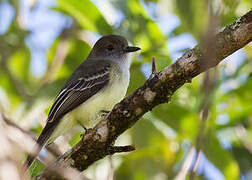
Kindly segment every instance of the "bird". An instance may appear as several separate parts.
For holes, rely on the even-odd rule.
[[[46,124],[36,142],[36,145],[32,154],[28,156],[24,165],[27,170],[36,158],[43,147],[49,145],[58,137],[63,134],[77,124],[78,124],[85,128],[94,126],[97,122],[100,112],[108,112],[112,110],[113,106],[122,100],[126,93],[129,84],[130,76],[130,71],[131,57],[129,53],[140,50],[140,48],[135,46],[129,46],[128,42],[123,36],[111,34],[102,37],[95,43],[88,56],[71,75],[65,83],[63,87],[58,94],[49,112]]]

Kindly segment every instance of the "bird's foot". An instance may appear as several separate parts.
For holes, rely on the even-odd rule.
[[[85,132],[81,133],[80,135],[81,139],[87,131],[87,128],[83,125],[80,123],[80,126],[83,128]]]
[[[81,126],[85,131],[86,133],[87,129],[84,125],[80,124]]]

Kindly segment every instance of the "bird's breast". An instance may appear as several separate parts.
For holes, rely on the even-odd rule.
[[[126,93],[129,83],[129,72],[128,74],[122,73],[112,73],[110,81],[107,86],[102,89],[74,110],[73,111],[74,119],[75,119],[80,123],[87,128],[92,127],[100,120],[99,116],[101,115],[100,111],[103,110],[111,111],[115,104],[116,104],[121,101],[124,97]]]

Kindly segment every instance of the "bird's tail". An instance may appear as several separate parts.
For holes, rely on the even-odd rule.
[[[29,168],[32,164],[36,158],[39,154],[43,146],[40,146],[37,142],[32,151],[32,153],[28,154],[26,161],[25,161],[21,170],[21,179],[27,179],[24,177],[29,177],[26,175],[28,175],[27,173]]]
[[[44,142],[39,144],[38,142],[40,142],[39,140],[41,136],[39,136],[39,137],[34,148],[33,149],[31,154],[28,154],[27,158],[23,166],[24,170],[25,173],[32,164],[39,154],[41,150],[42,149],[44,144],[46,143]]]
[[[44,145],[46,145],[47,141],[49,138],[51,134],[50,130],[48,134],[48,130],[47,132],[46,129],[43,129],[42,133],[41,133],[36,142],[36,144],[32,151],[32,153],[28,155],[28,156],[23,166],[23,168],[25,173],[32,164],[39,154]]]

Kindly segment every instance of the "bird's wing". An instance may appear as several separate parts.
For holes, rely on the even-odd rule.
[[[56,99],[49,113],[47,123],[37,141],[37,143],[41,146],[43,146],[46,142],[53,132],[53,131],[59,123],[61,118],[66,114],[84,102],[95,94],[108,84],[108,83],[110,79],[110,66],[106,66],[99,69],[98,74],[96,69],[96,71],[89,71],[89,73],[84,76],[81,77],[76,80],[69,83],[62,89],[56,98]]]
[[[95,94],[105,86],[108,84],[109,80],[109,71],[106,71],[104,74],[87,78],[79,78],[77,82],[71,84],[61,91],[59,95],[57,97],[49,113],[48,120],[48,122],[52,122],[56,119],[62,118],[65,114],[72,110],[84,102],[88,99]]]

